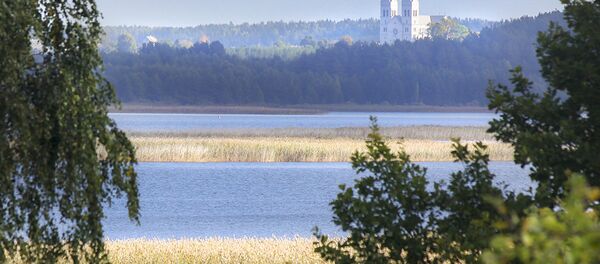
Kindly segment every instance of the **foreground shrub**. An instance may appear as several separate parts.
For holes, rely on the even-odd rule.
[[[560,0],[565,5],[564,16],[569,28],[567,29],[553,23],[547,32],[539,33],[537,54],[544,78],[548,84],[548,88],[542,93],[533,89],[530,80],[525,77],[520,68],[515,68],[511,81],[514,87],[500,85],[490,88],[488,95],[490,102],[489,108],[499,113],[500,117],[492,122],[489,132],[494,133],[499,141],[512,144],[515,149],[515,162],[523,166],[532,165],[531,179],[539,183],[536,192],[536,202],[541,206],[554,206],[557,199],[564,196],[564,189],[567,178],[564,172],[568,170],[584,175],[591,186],[600,186],[600,156],[597,151],[600,147],[600,51],[600,1],[580,0]]]
[[[600,263],[600,226],[597,211],[588,209],[592,203],[600,198],[600,188],[589,188],[583,176],[572,176],[568,183],[570,190],[568,195],[564,201],[560,203],[560,210],[556,212],[550,208],[533,208],[526,218],[518,223],[520,230],[514,234],[497,236],[492,240],[491,247],[483,256],[484,262],[489,264],[506,263],[538,263],[542,264],[561,263]]]
[[[537,185],[536,190],[529,195],[508,192],[494,183],[495,176],[488,169],[489,159],[482,144],[476,144],[474,152],[456,142],[454,156],[466,165],[464,171],[453,174],[449,184],[435,183],[433,192],[426,189],[425,169],[412,164],[405,153],[392,154],[377,132],[376,125],[367,143],[368,150],[366,154],[357,153],[353,158],[353,166],[359,173],[368,172],[373,175],[357,180],[354,188],[341,187],[343,191],[332,204],[335,217],[333,221],[349,234],[348,238],[337,243],[328,242],[327,237],[317,234],[321,241],[316,250],[326,259],[338,262],[385,263],[479,262],[482,251],[489,247],[493,236],[492,250],[486,254],[486,260],[492,263],[599,263],[599,241],[597,217],[586,211],[600,199],[597,189],[585,192],[582,183],[575,179],[571,183],[573,191],[563,204],[559,201],[566,196],[565,184],[571,172],[580,173],[594,187],[600,187],[600,156],[597,152],[600,147],[600,29],[600,0],[560,0],[565,6],[564,14],[569,30],[552,23],[548,32],[539,34],[537,52],[543,75],[550,87],[542,93],[533,90],[533,85],[524,75],[519,67],[512,71],[512,88],[502,85],[488,89],[489,108],[500,114],[500,118],[492,121],[490,131],[498,139],[515,147],[515,160],[517,164],[531,167],[530,177]],[[535,209],[521,222],[530,206],[535,205],[546,209]],[[499,205],[500,210],[496,210],[492,204]],[[562,209],[558,214],[553,209]]]
[[[501,232],[509,231],[493,225],[505,218],[490,201],[497,200],[510,205],[514,208],[530,205],[528,197],[507,191],[494,181],[495,177],[488,169],[489,156],[486,152],[486,146],[481,143],[475,143],[473,151],[455,139],[452,155],[465,166],[465,170],[452,174],[448,184],[442,182],[430,184],[426,177],[426,169],[412,163],[409,156],[402,150],[396,153],[392,152],[380,134],[375,118],[373,119],[372,132],[367,139],[367,152],[356,152],[352,158],[352,166],[360,176],[353,187],[341,186],[342,191],[331,204],[334,214],[334,222],[349,236],[345,239],[332,241],[326,236],[316,232],[318,240],[316,250],[324,259],[341,263],[437,263],[443,260],[455,262],[463,261],[472,262],[478,260],[481,252],[487,248],[489,239]]]
[[[489,169],[489,157],[486,146],[480,142],[473,144],[473,150],[467,145],[462,145],[458,140],[454,140],[452,155],[456,158],[456,162],[464,164],[464,170],[450,174],[450,184],[441,183],[436,185],[436,189],[433,195],[436,197],[435,204],[440,213],[436,217],[436,229],[439,239],[439,248],[438,253],[445,261],[458,262],[464,261],[469,262],[476,262],[479,258],[481,252],[488,247],[489,241],[497,233],[510,231],[494,224],[504,219],[504,215],[496,209],[492,201],[499,201],[509,205],[511,212],[518,212],[531,204],[530,196],[507,191],[503,183],[494,183],[496,176]]]
[[[75,263],[84,260],[95,263],[107,261],[103,236],[104,207],[113,199],[125,196],[130,219],[139,221],[139,205],[137,179],[135,171],[135,149],[126,136],[108,116],[108,107],[118,103],[112,88],[101,74],[102,62],[97,50],[102,34],[96,0],[66,0],[60,1],[32,0],[0,1],[0,264],[11,258],[21,258],[27,263],[54,263],[63,258]]]
[[[352,166],[358,174],[370,173],[356,181],[354,187],[340,186],[341,192],[331,204],[335,215],[333,222],[349,235],[348,239],[332,241],[325,235],[315,232],[318,239],[316,250],[324,259],[338,263],[387,263],[391,262],[410,263],[430,263],[436,259],[429,253],[435,251],[433,203],[433,196],[427,190],[426,170],[410,161],[409,156],[403,152],[394,153],[385,143],[374,118],[372,118],[372,133],[368,136],[366,153],[356,152],[352,157]]]

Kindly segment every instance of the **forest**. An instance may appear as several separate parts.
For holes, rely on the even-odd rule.
[[[103,52],[113,52],[118,50],[118,39],[125,34],[130,36],[136,45],[140,46],[147,41],[146,37],[151,35],[155,37],[161,42],[179,46],[185,46],[201,40],[218,40],[227,48],[266,47],[270,47],[279,44],[302,46],[307,38],[323,44],[338,40],[342,37],[348,35],[357,41],[373,42],[379,40],[379,19],[363,19],[355,20],[348,19],[340,21],[323,20],[308,22],[304,21],[288,22],[278,21],[257,23],[200,25],[192,27],[159,27],[137,26],[104,26],[105,35],[100,47]],[[479,19],[456,19],[474,32],[480,32],[483,28],[492,26],[495,22]]]
[[[318,47],[315,51],[302,54],[293,59],[283,59],[279,56],[260,58],[250,56],[242,57],[228,54],[224,41],[197,42],[189,47],[180,47],[163,43],[145,44],[136,52],[103,52],[107,78],[116,88],[118,96],[126,103],[152,103],[194,105],[207,104],[232,105],[286,105],[309,104],[386,104],[469,105],[481,106],[487,104],[485,93],[489,80],[506,81],[510,76],[508,70],[520,65],[524,67],[524,72],[540,89],[544,86],[535,54],[537,32],[546,30],[551,20],[563,23],[560,11],[532,17],[527,17],[498,23],[471,34],[462,40],[451,40],[437,38],[408,42],[398,42],[393,45],[380,45],[373,41],[343,37],[333,45],[326,47]]]
[[[131,34],[137,43],[146,43],[146,36],[151,35],[165,43],[174,43],[178,41],[190,41],[195,42],[201,39],[219,40],[225,47],[271,46],[278,42],[297,45],[308,35],[317,40],[336,40],[345,35],[351,35],[355,38],[365,41],[374,41],[379,39],[379,20],[374,19],[348,20],[336,21],[326,20],[310,22],[265,22],[252,24],[248,23],[238,24],[223,24],[201,25],[193,27],[158,27],[136,26],[110,26],[104,27],[105,35],[102,47],[104,51],[113,51],[120,34]]]

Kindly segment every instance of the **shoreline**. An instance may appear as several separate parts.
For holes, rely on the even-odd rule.
[[[328,112],[314,109],[287,107],[276,107],[254,106],[187,106],[149,105],[123,104],[121,110],[113,107],[109,109],[109,113],[121,113],[158,114],[241,114],[268,115],[314,115],[325,114]]]
[[[330,112],[380,112],[384,113],[389,112],[409,112],[416,113],[420,112],[427,113],[437,112],[444,113],[492,113],[487,108],[476,106],[438,106],[416,105],[356,105],[352,104],[330,105],[298,105],[276,106],[261,106],[225,105],[221,106],[217,105],[199,105],[195,106],[152,104],[123,104],[120,109],[113,107],[109,108],[109,113],[159,113],[164,114],[168,113],[181,114],[247,114],[270,115],[313,115],[326,114]]]

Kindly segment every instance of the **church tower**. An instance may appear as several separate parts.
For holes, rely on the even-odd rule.
[[[418,0],[402,0],[402,16],[405,17],[416,17],[421,15],[420,12],[420,1]]]
[[[380,43],[385,44],[393,44],[397,41],[415,41],[419,39],[423,39],[429,37],[429,29],[432,22],[440,16],[425,16],[421,14],[420,7],[420,0],[380,0],[381,6],[380,39]]]
[[[398,10],[399,6],[398,4],[398,0],[381,0],[381,18],[390,18],[394,17],[398,15]]]
[[[420,0],[402,0],[401,13],[404,26],[402,30],[403,39],[409,41],[413,41],[417,32],[415,32],[416,29],[415,24],[418,24],[417,19],[421,16],[420,11]]]
[[[398,0],[381,0],[380,21],[380,39],[389,39],[392,34],[391,23],[394,17],[398,16],[399,6]]]

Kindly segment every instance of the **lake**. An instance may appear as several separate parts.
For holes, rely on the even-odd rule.
[[[136,226],[127,220],[127,214],[122,201],[118,202],[111,208],[107,209],[108,218],[105,222],[106,236],[111,239],[150,238],[165,239],[219,237],[277,237],[311,236],[311,230],[316,224],[327,234],[339,234],[337,228],[331,223],[332,215],[328,203],[339,193],[338,185],[351,183],[357,177],[351,169],[349,163],[143,163],[138,166],[141,207],[141,226]],[[526,171],[510,162],[492,162],[491,169],[499,176],[499,180],[510,184],[511,189],[523,191],[531,184]],[[463,165],[447,162],[419,163],[429,168],[428,174],[431,181],[447,180],[450,173],[461,169]]]
[[[320,115],[261,115],[239,114],[220,115],[212,114],[153,114],[111,113],[110,116],[116,121],[120,128],[126,131],[139,132],[174,131],[188,131],[196,129],[233,128],[288,128],[292,127],[307,128],[369,127],[369,116],[374,115],[378,117],[380,126],[404,126],[427,125],[452,126],[486,126],[496,115],[492,113],[362,113],[334,112]]]

